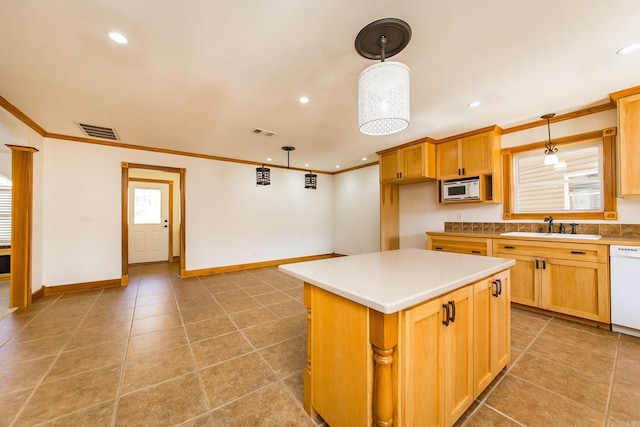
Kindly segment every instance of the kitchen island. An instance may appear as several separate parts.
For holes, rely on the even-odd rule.
[[[510,360],[509,267],[514,264],[513,260],[412,249],[397,250],[283,265],[280,270],[304,281],[304,299],[308,315],[307,360],[304,376],[304,407],[309,414],[319,413],[330,426],[452,425],[480,393]]]

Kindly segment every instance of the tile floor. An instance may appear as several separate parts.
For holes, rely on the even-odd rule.
[[[302,372],[305,362],[306,311],[302,303],[302,284],[272,267],[183,280],[178,278],[176,265],[148,264],[130,268],[130,286],[47,297],[36,302],[31,308],[14,312],[0,322],[0,426],[163,426],[315,426],[302,409]],[[457,425],[582,426],[640,427],[640,340],[516,309],[512,313],[513,362],[466,413]]]

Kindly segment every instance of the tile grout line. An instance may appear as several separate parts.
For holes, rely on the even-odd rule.
[[[492,383],[489,385],[490,389],[486,394],[483,399],[479,400],[478,406],[468,416],[463,423],[463,426],[467,424],[484,404],[494,410],[494,408],[486,403],[487,400],[499,385],[510,373],[510,372],[516,364],[525,354],[552,321],[553,317],[549,318],[551,319],[546,320],[544,325],[531,341],[516,358],[515,360],[511,361],[510,366],[507,364],[504,375],[501,376],[495,384]],[[510,419],[513,419],[502,412],[495,410]]]
[[[191,357],[195,370],[195,374],[197,378],[206,408],[206,415],[208,415],[210,421],[212,421],[211,415],[212,411],[207,392],[201,375],[201,371],[192,346],[192,343],[189,337],[182,313],[182,309],[176,296],[172,281],[172,291],[181,321],[181,325],[183,329]],[[199,284],[204,286],[199,277],[196,277]],[[205,414],[199,414],[196,418]],[[208,291],[205,286],[205,290]]]
[[[606,406],[603,423],[603,427],[607,425],[610,414],[611,404],[613,394],[614,384],[617,366],[621,345],[621,335],[622,334],[618,333],[618,337],[616,350],[610,382],[609,387],[609,392],[607,398]]]
[[[501,411],[488,404],[486,404],[484,405],[508,419],[523,427],[527,427],[526,425],[516,419]],[[466,424],[468,420],[464,422]]]
[[[135,278],[137,279],[134,301],[133,313],[132,313],[129,327],[129,331],[123,357],[118,384],[116,391],[116,395],[114,401],[114,405],[112,413],[111,422],[111,426],[115,427],[116,423],[119,404],[123,382],[125,368],[127,360],[129,346],[131,337],[132,337],[133,323],[135,318],[135,314],[138,307],[137,304],[139,293],[139,284],[140,286],[139,276]],[[131,286],[130,282],[127,286]]]
[[[44,373],[37,383],[34,385],[33,389],[24,402],[10,423],[10,427],[13,427],[22,415],[26,407],[42,384],[44,383],[44,380],[51,371],[68,345],[74,333],[78,331],[80,326],[87,316],[89,312],[95,305],[98,298],[104,291],[102,288],[91,305],[84,314],[82,318],[72,331],[67,339],[67,342],[62,346],[55,356],[55,358],[49,367]],[[23,327],[25,327],[30,324],[55,303],[60,301],[64,294],[61,294],[44,309],[39,313],[30,321]],[[60,417],[64,416],[69,414],[65,414]]]
[[[227,317],[234,325],[237,330],[249,344],[252,347],[253,351],[239,355],[212,365],[201,368],[204,369],[222,364],[255,353],[266,365],[269,368],[276,380],[270,383],[225,403],[209,411],[211,412],[223,408],[237,401],[253,394],[275,384],[280,383],[289,397],[291,397],[295,404],[304,411],[304,409],[298,400],[284,383],[284,378],[280,378],[276,371],[268,362],[261,353],[261,351],[280,344],[287,341],[295,339],[302,335],[298,335],[291,337],[270,345],[258,348],[249,339],[238,325],[231,317],[229,313],[222,306],[216,297],[207,288],[207,290],[217,303],[221,306]],[[282,322],[282,317],[279,316],[258,300],[254,295],[250,294],[233,279],[229,279],[233,284],[246,293],[260,305],[258,307],[266,309],[278,319],[260,323],[260,325],[277,321]],[[291,301],[296,300],[279,289],[274,287],[275,292],[283,293],[289,297]],[[271,284],[260,278],[250,275],[266,285],[271,286]],[[243,329],[249,329],[257,325],[253,325]],[[296,374],[291,374],[285,378],[291,377]],[[250,308],[239,312],[252,310]],[[228,335],[236,332],[231,332],[223,335]],[[315,424],[309,417],[312,423]],[[304,412],[307,417],[309,416]]]
[[[519,379],[528,383],[536,387],[538,387],[548,391],[553,394],[559,396],[572,402],[582,407],[592,410],[596,411],[596,410],[573,399],[542,386],[532,382],[515,374],[511,374]],[[517,361],[526,354],[534,344],[541,336],[544,332],[552,323],[555,317],[551,317],[544,326],[525,349],[518,358]],[[509,374],[514,367],[517,362],[514,362],[511,367],[508,371]],[[552,337],[549,337],[549,339],[559,342],[563,342]],[[577,331],[583,331],[577,328],[570,328]],[[554,362],[561,364],[559,365],[568,366],[558,362]]]

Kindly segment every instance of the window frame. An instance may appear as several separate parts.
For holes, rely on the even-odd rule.
[[[603,192],[604,210],[600,212],[591,211],[587,212],[582,211],[568,212],[534,212],[528,213],[514,212],[514,202],[513,161],[514,154],[521,154],[525,152],[544,150],[545,141],[507,148],[501,150],[503,181],[503,220],[535,219],[540,220],[551,214],[555,219],[598,220],[617,220],[616,181],[616,162],[615,141],[617,128],[613,127],[596,131],[554,139],[557,146],[585,143],[601,140],[603,141],[602,155],[603,161]]]

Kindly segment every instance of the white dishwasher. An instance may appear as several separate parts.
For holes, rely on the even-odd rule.
[[[610,245],[610,271],[611,303],[611,316],[612,330],[623,333],[640,337],[640,247],[628,246]]]

